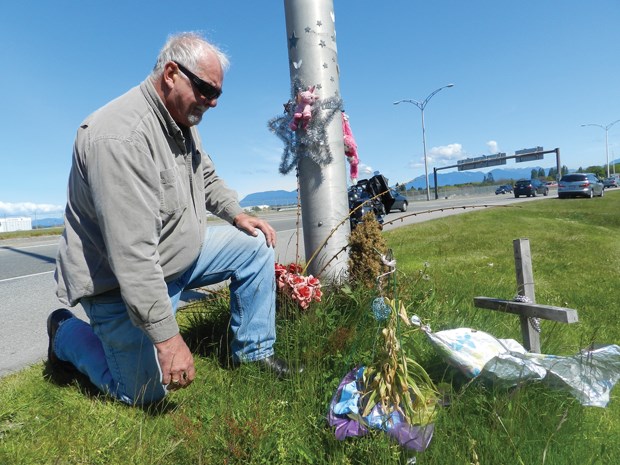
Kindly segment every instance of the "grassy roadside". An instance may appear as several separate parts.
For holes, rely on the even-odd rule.
[[[4,240],[13,239],[24,238],[59,235],[63,233],[64,227],[56,227],[52,228],[46,228],[36,229],[25,231],[20,231],[6,232],[0,233],[0,241]]]
[[[0,464],[204,464],[208,463],[391,464],[405,463],[408,454],[380,433],[339,443],[324,420],[329,402],[342,375],[372,352],[376,329],[368,315],[373,291],[358,290],[351,294],[331,292],[308,312],[279,314],[277,352],[306,364],[305,374],[288,382],[278,382],[250,366],[232,370],[220,362],[226,345],[227,296],[183,310],[180,316],[186,338],[193,347],[199,376],[191,388],[171,395],[158,410],[130,409],[99,395],[90,394],[77,384],[61,387],[43,380],[41,363],[0,380]],[[606,192],[605,198],[568,200],[548,199],[510,207],[471,212],[397,229],[384,234],[398,261],[400,298],[436,330],[470,326],[503,338],[521,339],[516,317],[473,308],[474,295],[511,299],[516,291],[512,241],[526,236],[531,242],[537,302],[578,309],[580,323],[571,325],[542,322],[542,351],[567,356],[592,343],[620,343],[619,279],[620,248],[620,190]],[[620,392],[616,386],[607,409],[583,407],[567,393],[532,384],[509,390],[466,380],[446,366],[420,333],[402,342],[436,380],[452,387],[452,403],[439,413],[430,449],[417,455],[417,464],[612,464],[620,454]],[[421,270],[427,278],[414,285]]]

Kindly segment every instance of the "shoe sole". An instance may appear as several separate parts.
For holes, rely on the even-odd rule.
[[[57,310],[49,314],[47,321],[47,332],[49,341],[48,344],[48,362],[53,371],[64,377],[71,377],[80,373],[72,363],[61,360],[56,356],[53,350],[53,342],[58,326],[52,335],[52,321],[54,314]],[[69,310],[63,309],[67,311],[73,317],[75,316]],[[65,322],[66,320],[60,320]]]

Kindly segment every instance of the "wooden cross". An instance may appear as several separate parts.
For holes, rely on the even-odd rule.
[[[541,353],[539,332],[533,326],[529,318],[537,318],[567,323],[574,323],[578,321],[577,311],[573,309],[539,304],[535,304],[535,292],[529,239],[517,239],[513,241],[518,294],[527,298],[528,302],[509,301],[485,297],[474,297],[474,303],[476,307],[511,313],[519,315],[524,345],[529,352]]]

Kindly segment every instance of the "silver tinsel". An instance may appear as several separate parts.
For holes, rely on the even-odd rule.
[[[528,317],[529,324],[531,325],[534,330],[538,333],[542,332],[541,331],[540,319],[538,318],[532,317]],[[517,302],[530,303],[531,303],[531,299],[530,299],[526,296],[520,295],[516,295],[513,300]]]
[[[319,98],[312,107],[312,116],[306,128],[301,127],[294,131],[290,129],[289,125],[293,118],[293,113],[295,106],[295,97],[299,91],[308,88],[298,81],[292,85],[291,98],[284,106],[285,110],[283,114],[272,119],[268,123],[269,130],[276,134],[284,143],[284,150],[279,170],[281,174],[288,174],[296,167],[300,158],[304,156],[309,157],[320,166],[325,166],[334,159],[329,146],[327,134],[327,127],[337,112],[342,111],[342,99],[336,96],[323,99]],[[319,96],[320,98],[320,86],[317,86]]]

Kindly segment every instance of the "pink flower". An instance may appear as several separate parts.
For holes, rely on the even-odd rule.
[[[305,284],[306,282],[306,278],[302,276],[294,274],[289,274],[286,278],[286,282],[293,288],[301,284]]]
[[[290,297],[294,301],[303,309],[307,309],[313,301],[320,302],[322,295],[321,287],[319,279],[311,275],[307,277],[301,275],[302,268],[299,264],[292,263],[286,266],[276,263],[275,266],[275,272],[277,287],[278,291]]]
[[[275,270],[276,278],[279,278],[284,275],[287,274],[287,268],[282,265],[278,263],[276,263],[275,266]]]
[[[300,300],[310,300],[312,297],[312,289],[304,283],[299,283],[301,284],[296,285],[293,290],[295,296]]]
[[[302,269],[301,265],[296,264],[294,263],[290,263],[287,267],[287,271],[290,273],[298,274],[301,273]]]

